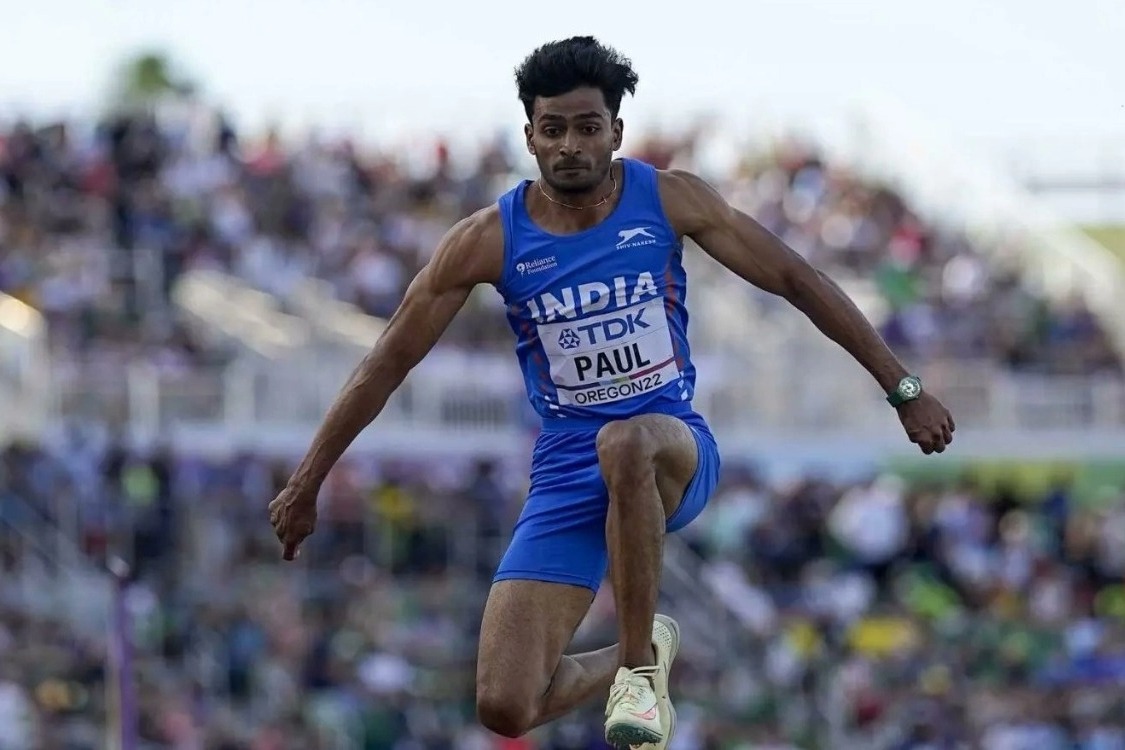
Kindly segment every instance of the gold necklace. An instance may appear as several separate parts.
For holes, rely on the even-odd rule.
[[[611,172],[611,190],[597,203],[587,206],[576,206],[559,201],[551,197],[545,190],[542,185],[541,180],[536,180],[536,184],[543,196],[553,203],[568,209],[575,210],[584,210],[599,207],[605,204],[616,191],[617,187],[617,183]]]

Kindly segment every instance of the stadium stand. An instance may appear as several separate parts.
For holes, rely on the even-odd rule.
[[[52,424],[74,415],[114,420],[152,440],[160,430],[198,428],[183,440],[226,439],[233,425],[271,445],[308,431],[375,334],[441,232],[459,217],[489,202],[523,170],[503,140],[490,140],[478,152],[456,155],[438,139],[427,153],[374,151],[313,136],[286,145],[273,133],[259,142],[242,136],[204,104],[201,108],[83,123],[16,124],[0,135],[0,290],[41,310],[49,325]],[[755,147],[710,176],[727,194],[840,280],[913,368],[926,372],[970,426],[1015,430],[1083,426],[1101,431],[1125,421],[1125,398],[1117,340],[1106,333],[1104,306],[1092,315],[1079,288],[1045,284],[1010,244],[999,249],[939,218],[925,218],[896,186],[818,154],[816,150],[783,139],[770,148]],[[714,263],[690,253],[697,292],[690,300],[696,352],[708,361],[698,400],[720,430],[818,428],[875,430],[885,427],[868,381],[797,315],[719,272]],[[421,395],[398,398],[393,409],[403,423],[420,427],[421,443],[456,429],[507,446],[516,437],[495,435],[526,417],[510,360],[509,335],[494,293],[481,288],[441,343],[443,363],[427,362],[407,383]],[[692,134],[640,141],[635,154],[659,166],[694,163],[698,143]],[[781,408],[793,371],[801,372],[811,397],[797,412]]]
[[[482,735],[472,720],[471,693],[475,631],[489,576],[522,496],[520,469],[484,463],[350,462],[335,472],[323,499],[321,525],[298,576],[277,563],[277,546],[261,519],[263,501],[287,478],[287,466],[265,456],[241,455],[222,460],[128,450],[114,443],[76,436],[62,451],[17,444],[4,452],[0,485],[4,514],[0,542],[5,598],[0,604],[0,716],[23,716],[0,724],[10,747],[97,748],[107,712],[104,614],[111,584],[88,570],[111,552],[129,558],[134,574],[127,594],[134,621],[143,747],[283,748],[590,748],[599,734],[598,708],[513,745]],[[1125,678],[1125,646],[1118,623],[1125,614],[1125,504],[1118,488],[1084,493],[1064,474],[1034,493],[968,476],[949,482],[899,479],[889,474],[853,480],[770,478],[745,462],[727,467],[723,491],[685,540],[697,567],[689,571],[729,620],[711,639],[697,639],[675,678],[682,720],[676,748],[914,748],[924,741],[976,738],[984,748],[1120,747],[1125,710],[1118,688]],[[603,592],[579,636],[579,645],[604,643],[613,636],[612,599]],[[673,599],[668,606],[689,624],[699,601]],[[729,704],[715,704],[709,687],[722,682]],[[730,637],[738,659],[712,642]]]
[[[323,279],[336,297],[376,317],[388,316],[446,228],[459,218],[489,203],[515,178],[520,167],[500,143],[483,150],[469,170],[456,170],[447,147],[436,141],[432,172],[419,177],[404,171],[389,153],[363,154],[348,143],[313,139],[285,147],[273,133],[260,144],[246,143],[222,120],[203,128],[129,117],[86,128],[70,124],[16,125],[0,137],[4,236],[0,267],[0,289],[33,304],[50,317],[54,348],[159,358],[173,364],[206,356],[170,312],[171,292],[181,275],[196,270],[223,271],[285,302],[298,297],[308,278]],[[965,235],[925,220],[892,188],[864,181],[796,144],[785,144],[771,153],[747,154],[745,162],[715,180],[741,205],[827,272],[874,279],[888,317],[882,327],[898,349],[927,356],[998,360],[1016,368],[1071,371],[1118,370],[1120,360],[1103,328],[1079,298],[1056,304],[1021,282],[1019,267],[999,266]],[[508,346],[499,308],[483,295],[458,321],[447,342],[468,348]],[[646,142],[636,155],[662,167],[691,160],[691,140],[682,143]]]
[[[189,116],[121,117],[98,123],[21,123],[0,129],[0,410],[0,638],[0,748],[93,749],[128,711],[109,663],[126,633],[133,643],[142,749],[600,750],[598,706],[517,742],[486,735],[472,719],[474,639],[487,583],[523,497],[529,430],[500,307],[482,290],[381,422],[374,438],[333,473],[316,533],[297,569],[283,567],[263,513],[299,444],[446,227],[524,175],[505,141],[490,142],[464,162],[441,142],[413,162],[339,141],[248,139],[205,107]],[[681,726],[672,750],[913,750],[952,747],[1118,750],[1125,747],[1125,639],[1125,501],[1121,469],[1055,475],[1029,489],[954,470],[930,479],[872,462],[863,420],[894,420],[856,369],[774,299],[726,284],[711,263],[695,259],[696,287],[723,291],[691,300],[705,401],[720,434],[748,421],[763,429],[749,441],[728,441],[723,488],[699,523],[669,543],[664,604],[694,633],[674,679]],[[971,436],[973,426],[1002,428],[1029,455],[1119,453],[1125,416],[1120,352],[1102,313],[1080,296],[1052,294],[1013,248],[928,211],[907,189],[853,168],[806,144],[786,140],[751,150],[710,177],[731,198],[852,290],[902,356],[924,367],[951,403],[977,457],[1000,442]],[[688,137],[643,141],[634,155],[660,166],[694,163],[696,143]],[[578,647],[608,643],[614,628],[608,587],[579,633]],[[774,396],[799,374],[809,394],[800,408]],[[105,564],[118,556],[130,565],[128,581],[117,584]],[[128,604],[128,626],[107,617],[120,597]]]

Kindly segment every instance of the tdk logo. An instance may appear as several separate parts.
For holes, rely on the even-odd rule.
[[[649,227],[636,227],[638,228],[627,229],[619,231],[618,234],[620,239],[616,246],[617,249],[625,249],[629,248],[656,244],[657,241],[654,235],[649,231]]]
[[[561,350],[572,350],[581,346],[583,342],[592,346],[615,341],[627,336],[635,336],[638,332],[649,328],[650,324],[643,319],[646,310],[643,308],[635,312],[626,312],[623,316],[563,329],[558,337],[558,344]]]
[[[643,320],[645,307],[635,312],[628,312],[623,316],[588,324],[576,326],[576,330],[581,333],[587,344],[594,345],[612,342],[626,336],[635,336],[639,331],[649,328],[650,324]]]
[[[561,332],[558,340],[558,344],[561,349],[568,350],[577,348],[580,344],[580,339],[573,329],[567,328]]]

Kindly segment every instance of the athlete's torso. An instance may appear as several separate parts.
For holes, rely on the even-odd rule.
[[[532,405],[548,425],[568,421],[581,423],[619,419],[643,413],[684,413],[690,411],[696,381],[687,339],[686,276],[682,263],[683,245],[667,219],[661,205],[656,170],[645,163],[624,159],[620,201],[606,219],[590,229],[570,235],[551,235],[537,226],[526,212],[525,193],[531,183],[525,180],[499,200],[505,247],[505,270],[497,287],[506,302],[509,322],[517,337],[517,354]]]

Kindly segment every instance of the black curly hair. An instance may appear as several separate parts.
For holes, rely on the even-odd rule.
[[[639,80],[630,60],[611,47],[604,45],[592,36],[576,36],[568,39],[547,43],[536,49],[516,68],[515,76],[519,97],[523,103],[527,117],[531,121],[536,98],[558,96],[582,87],[591,87],[601,90],[612,117],[616,118],[625,93],[634,94]]]

